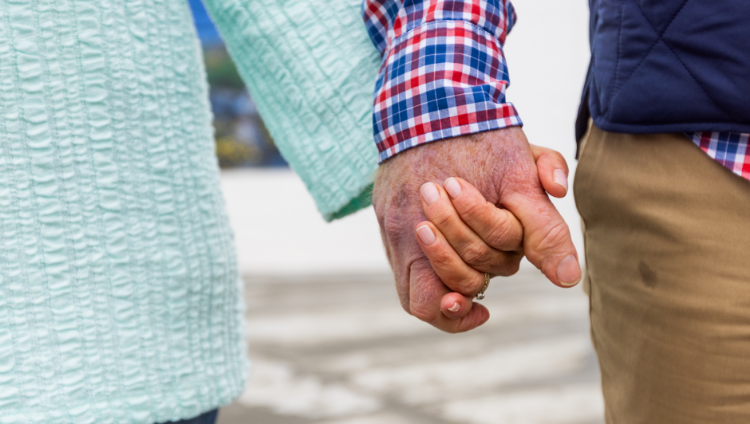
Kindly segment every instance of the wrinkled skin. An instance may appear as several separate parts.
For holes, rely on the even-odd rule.
[[[549,200],[541,185],[531,149],[521,128],[512,127],[429,143],[401,152],[381,165],[375,183],[373,201],[388,259],[394,272],[397,290],[402,306],[408,313],[444,331],[455,333],[471,330],[484,323],[490,315],[484,306],[476,304],[459,317],[450,318],[440,311],[441,298],[453,291],[451,287],[461,286],[460,282],[442,281],[435,273],[415,237],[415,226],[426,219],[419,195],[420,186],[427,182],[442,184],[448,177],[459,177],[474,185],[488,202],[512,212],[523,225],[523,253],[555,284],[565,288],[580,280],[580,269],[577,276],[568,272],[562,273],[565,283],[558,276],[558,264],[572,254],[578,260],[567,226]],[[522,256],[508,252],[514,258],[504,275],[516,273]]]

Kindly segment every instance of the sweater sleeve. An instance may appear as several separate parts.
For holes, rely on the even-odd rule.
[[[361,20],[361,0],[204,0],[207,7],[280,152],[305,183],[324,219],[330,221],[347,215],[370,205],[373,176],[378,164],[377,151],[372,142],[371,106],[373,85],[376,79],[380,57],[370,41]]]
[[[429,142],[457,136],[522,124],[515,107],[506,101],[505,91],[509,84],[508,72],[502,48],[506,37],[517,17],[509,0],[364,0],[363,14],[370,38],[381,54],[382,60],[377,79],[373,109],[373,128],[380,162],[408,148]]]

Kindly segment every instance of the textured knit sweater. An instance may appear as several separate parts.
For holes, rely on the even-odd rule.
[[[224,404],[241,392],[245,375],[245,352],[241,322],[241,290],[230,231],[219,186],[204,72],[189,10],[182,0],[1,0],[0,5],[0,423],[151,423],[190,417]]]
[[[246,366],[242,321],[242,290],[219,182],[202,59],[187,5],[183,0],[0,0],[0,423],[92,423],[143,424],[188,418],[230,402],[243,388]],[[369,204],[368,191],[377,162],[369,116],[378,57],[359,19],[360,0],[207,0],[207,4],[280,149],[305,181],[326,220],[343,216]]]

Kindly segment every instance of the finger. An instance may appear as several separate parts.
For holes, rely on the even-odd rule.
[[[472,297],[481,290],[484,284],[484,275],[468,265],[462,260],[440,232],[431,222],[423,222],[417,225],[416,233],[419,244],[435,272],[445,285],[452,290],[467,296]]]
[[[462,260],[472,268],[483,273],[506,276],[512,275],[517,272],[521,257],[520,253],[513,252],[509,254],[495,249],[489,245],[480,237],[463,221],[454,208],[445,190],[437,184],[429,182],[422,185],[420,190],[423,209],[427,218],[434,224]],[[521,246],[521,236],[516,242],[517,248]],[[493,206],[487,210],[497,209]]]
[[[441,301],[440,308],[443,314],[447,317],[453,319],[463,318],[475,305],[470,298],[467,297],[455,292],[451,292],[445,295],[444,295]]]
[[[501,251],[516,251],[522,248],[524,230],[519,220],[509,211],[498,207],[486,201],[483,195],[471,184],[460,178],[451,177],[444,181],[445,189],[450,196],[453,206],[460,217],[470,228],[490,246]]]
[[[424,257],[413,262],[410,267],[410,313],[417,318],[428,323],[445,332],[454,333],[469,331],[485,323],[489,318],[489,312],[483,305],[469,302],[465,307],[470,309],[465,316],[455,319],[447,317],[441,310],[441,301],[444,296],[451,293],[434,271],[430,263]]]
[[[503,200],[503,204],[521,221],[524,229],[524,252],[529,261],[541,270],[550,281],[561,287],[571,287],[577,284],[581,278],[581,271],[576,250],[571,239],[569,228],[544,191],[540,183],[535,166],[525,165],[519,159],[517,172],[509,175],[508,179],[504,182],[506,187],[500,195]],[[529,151],[529,162],[532,155]]]
[[[568,168],[567,163],[563,156],[557,151],[540,146],[530,145],[532,153],[536,162],[539,178],[545,191],[553,197],[562,198],[566,196],[568,189]]]

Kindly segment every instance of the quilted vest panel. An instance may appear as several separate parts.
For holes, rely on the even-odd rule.
[[[577,138],[584,134],[589,115],[600,128],[613,132],[644,133],[695,131],[719,131],[750,132],[750,24],[750,2],[741,0],[591,0],[591,43],[592,57],[577,124]]]

